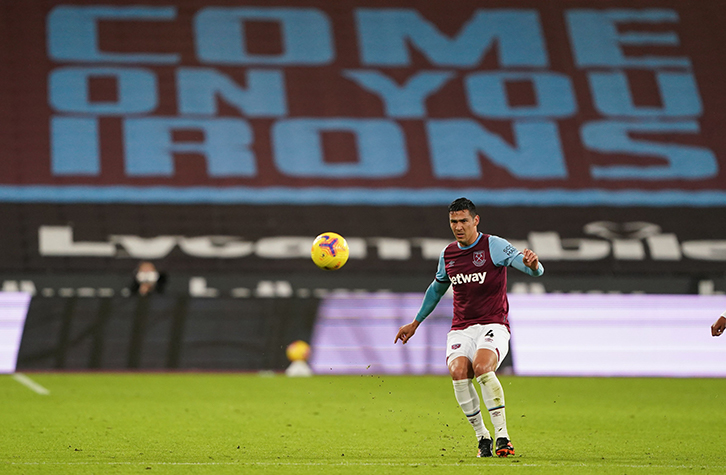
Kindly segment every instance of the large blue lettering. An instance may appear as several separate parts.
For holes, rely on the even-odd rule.
[[[195,119],[153,117],[129,118],[124,120],[124,137],[126,173],[131,176],[172,176],[174,172],[174,153],[190,153],[201,154],[206,158],[208,174],[213,177],[252,176],[256,174],[255,158],[250,148],[253,142],[253,137],[251,129],[245,120],[228,118]],[[205,135],[202,142],[190,142],[174,143],[172,134],[176,130],[193,130],[200,131]]]
[[[667,9],[646,9],[642,10],[624,9],[599,10],[589,9],[571,9],[566,14],[568,28],[576,64],[581,68],[596,67],[624,68],[631,67],[649,68],[668,67],[690,67],[690,59],[683,57],[653,56],[629,57],[624,54],[621,46],[676,46],[680,43],[678,36],[672,32],[659,33],[651,32],[633,32],[619,33],[617,23],[632,23],[636,22],[654,24],[678,21],[678,15],[675,11]]]
[[[407,83],[401,86],[389,77],[378,71],[360,71],[346,70],[343,75],[351,79],[364,88],[378,95],[383,101],[385,112],[388,117],[413,118],[426,117],[426,107],[425,102],[428,97],[440,89],[454,74],[447,72],[420,72],[408,79]]]
[[[310,8],[240,8],[208,7],[199,11],[193,20],[196,37],[196,49],[199,60],[204,63],[248,65],[246,64],[267,65],[314,65],[327,64],[333,61],[335,56],[329,19],[322,11]],[[280,24],[284,51],[278,55],[269,55],[251,54],[247,51],[244,30],[245,21],[274,21]]]
[[[625,73],[616,71],[614,72],[589,72],[588,77],[596,109],[602,114],[612,116],[647,117],[673,117],[700,116],[702,112],[702,105],[693,74],[689,72],[667,72],[661,71],[655,72],[656,81],[660,92],[662,107],[651,107],[635,106]]]
[[[94,118],[68,117],[53,117],[50,124],[51,140],[51,170],[54,175],[87,175],[92,176],[99,175],[101,170],[99,149],[98,120]]]
[[[532,117],[536,118],[547,117],[567,117],[573,115],[577,109],[573,90],[570,78],[562,74],[550,72],[527,73],[523,72],[488,72],[484,73],[475,73],[468,75],[465,82],[467,89],[467,96],[470,108],[476,114],[482,117],[500,119]],[[507,81],[529,81],[533,85],[537,104],[532,106],[510,106],[505,86]]]
[[[487,130],[474,121],[457,119],[455,120],[429,120],[427,126],[433,171],[435,176],[442,179],[463,179],[482,178],[483,174],[480,161],[482,155],[498,166],[507,170],[512,176],[527,179],[559,179],[568,177],[556,123],[552,121],[515,121],[513,125],[516,147],[511,146],[499,136]]]
[[[135,6],[127,7],[105,6],[79,6],[61,5],[52,9],[47,18],[47,34],[48,54],[51,59],[61,62],[149,63],[162,64],[174,64],[180,62],[180,54],[130,53],[106,52],[100,50],[98,42],[98,22],[102,20],[125,21],[155,21],[172,20],[176,18],[176,7],[157,7]]]
[[[101,115],[121,115],[131,113],[145,113],[153,111],[158,105],[156,76],[153,72],[136,68],[104,68],[66,67],[56,69],[51,72],[49,79],[49,102],[57,111]],[[94,102],[90,101],[88,84],[91,77],[115,78],[117,85],[117,100],[113,102],[102,101]]]
[[[378,119],[290,119],[276,122],[273,128],[273,141],[275,161],[280,172],[290,176],[301,177],[353,178],[385,178],[401,176],[407,172],[408,166],[404,136],[400,126],[393,121]],[[353,134],[356,138],[357,152],[357,163],[326,163],[320,136],[324,132],[341,132]]]
[[[662,165],[613,165],[609,166],[595,165],[591,166],[592,176],[597,179],[609,179],[613,180],[628,179],[656,180],[675,179],[702,179],[713,178],[718,172],[718,165],[714,153],[706,148],[677,144],[671,144],[632,139],[628,133],[652,133],[657,134],[680,133],[699,133],[699,124],[695,121],[671,122],[641,122],[595,121],[582,126],[581,137],[584,144],[588,149],[606,153],[614,153],[663,158],[666,163]]]
[[[181,68],[177,70],[177,86],[178,106],[181,114],[196,114],[215,115],[217,111],[217,97],[221,98],[236,108],[243,114],[250,117],[264,117],[283,116],[287,114],[287,105],[283,72],[277,71],[255,70],[251,69],[246,71],[246,89],[242,88],[229,77],[213,69]]]
[[[357,28],[359,39],[360,56],[362,64],[376,66],[409,66],[411,62],[408,44],[416,47],[432,64],[447,67],[475,67],[480,63],[488,50],[496,43],[501,66],[506,67],[548,67],[548,59],[538,14],[536,10],[516,9],[501,9],[477,10],[454,39],[445,36],[416,10],[408,9],[376,9],[358,8],[356,12]]]

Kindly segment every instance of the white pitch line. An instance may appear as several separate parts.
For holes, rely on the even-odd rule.
[[[38,394],[43,395],[49,395],[50,391],[34,381],[25,375],[21,373],[14,373],[13,378],[21,384],[25,386],[33,391]]]

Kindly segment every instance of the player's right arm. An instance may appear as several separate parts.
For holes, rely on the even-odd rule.
[[[432,313],[439,302],[450,286],[450,282],[445,270],[443,255],[443,250],[439,260],[439,267],[437,271],[436,278],[429,286],[426,291],[420,308],[414,320],[410,323],[400,327],[394,341],[394,345],[400,339],[404,345],[413,335],[421,322]]]

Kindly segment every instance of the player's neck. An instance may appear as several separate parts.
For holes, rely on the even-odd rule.
[[[477,231],[470,240],[469,239],[467,243],[458,242],[459,247],[462,248],[467,248],[471,246],[477,242],[481,234],[481,233]]]

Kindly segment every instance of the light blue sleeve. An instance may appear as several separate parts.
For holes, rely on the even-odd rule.
[[[438,267],[436,275],[436,280],[443,283],[450,283],[450,280],[447,274],[445,269],[444,254],[445,249],[441,251],[439,259]]]
[[[450,283],[443,283],[437,280],[434,280],[427,289],[421,306],[414,320],[421,322],[430,315],[450,286]]]
[[[450,286],[450,280],[445,270],[444,253],[443,249],[440,255],[438,267],[435,280],[430,284],[425,293],[423,301],[419,310],[415,318],[417,321],[421,322],[430,315]]]
[[[490,253],[493,263],[498,266],[510,266],[528,275],[538,277],[544,273],[544,268],[541,262],[538,265],[538,269],[534,271],[525,265],[524,266],[522,253],[513,246],[506,240],[497,236],[490,236],[489,241]]]

